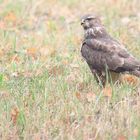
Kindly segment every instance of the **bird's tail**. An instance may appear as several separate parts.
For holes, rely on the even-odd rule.
[[[132,71],[132,74],[138,77],[140,77],[140,70],[134,70],[136,71]]]

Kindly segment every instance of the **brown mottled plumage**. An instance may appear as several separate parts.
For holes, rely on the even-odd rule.
[[[83,57],[84,57],[92,72],[98,82],[100,81],[103,86],[105,86],[107,79],[107,77],[112,77],[107,80],[111,79],[114,81],[114,76],[116,81],[118,77],[119,79],[119,74],[124,72],[128,72],[136,76],[140,77],[140,61],[139,61],[129,53],[123,45],[116,40],[111,37],[106,31],[99,18],[93,15],[85,15],[81,20],[81,25],[83,26],[84,30],[84,39],[82,45],[81,52]]]

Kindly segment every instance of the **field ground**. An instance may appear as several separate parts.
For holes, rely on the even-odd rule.
[[[81,56],[80,52],[81,42],[83,35],[83,31],[80,25],[80,17],[87,13],[95,13],[99,14],[108,31],[113,36],[126,45],[127,49],[139,59],[140,59],[140,0],[86,0],[86,2],[79,0],[13,0],[0,0],[0,139],[3,140],[86,140],[140,140],[140,81],[131,79],[133,84],[126,82],[118,86],[112,86],[113,92],[107,89],[105,96],[96,83],[87,65]]]

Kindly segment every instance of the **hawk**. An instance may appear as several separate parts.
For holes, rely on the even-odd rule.
[[[82,43],[81,52],[82,55],[86,61],[97,82],[104,86],[105,86],[107,82],[112,81],[112,82],[116,81],[119,77],[120,72],[121,73],[128,72],[133,75],[140,77],[140,61],[137,60],[133,55],[128,52],[124,45],[109,35],[102,24],[100,20],[97,16],[93,15],[85,15],[81,20],[81,24],[84,30],[84,38]]]

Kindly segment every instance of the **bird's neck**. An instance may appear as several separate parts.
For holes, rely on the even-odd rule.
[[[87,38],[92,37],[96,38],[97,37],[101,37],[106,34],[105,28],[102,26],[94,26],[96,27],[92,27],[85,30],[85,37]]]

